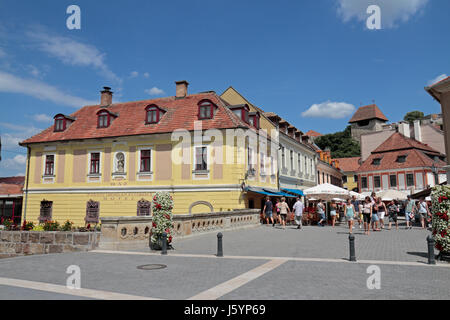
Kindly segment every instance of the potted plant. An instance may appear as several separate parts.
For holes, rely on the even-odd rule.
[[[450,232],[449,228],[450,204],[450,187],[446,186],[436,186],[432,193],[432,206],[431,210],[432,214],[432,232],[435,242],[435,248],[440,251],[438,258],[443,261],[450,261]]]
[[[167,235],[167,248],[171,248],[172,236],[173,221],[172,220],[173,216],[172,212],[173,206],[173,199],[168,192],[157,192],[153,198],[152,205],[152,210],[153,214],[152,219],[152,228],[150,234],[150,248],[153,250],[162,250],[162,236],[165,231]]]

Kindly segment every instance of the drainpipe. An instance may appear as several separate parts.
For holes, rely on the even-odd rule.
[[[30,164],[31,150],[29,146],[27,144],[27,168],[26,177],[25,196],[25,200],[23,214],[23,221],[26,221],[27,201],[28,197],[28,188],[29,176]]]

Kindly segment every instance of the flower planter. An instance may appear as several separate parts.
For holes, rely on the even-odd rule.
[[[446,251],[448,252],[441,251],[438,255],[437,258],[437,260],[443,261],[450,262],[450,252]]]
[[[441,251],[437,257],[437,260],[450,262],[450,226],[449,222],[450,218],[450,187],[446,186],[437,186],[433,189],[432,196],[432,233],[436,244],[435,248]]]

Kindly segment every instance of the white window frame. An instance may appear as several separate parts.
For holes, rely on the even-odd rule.
[[[57,154],[54,152],[48,152],[43,154],[42,179],[44,180],[42,180],[44,184],[50,184],[55,183],[55,179],[57,170]],[[53,168],[53,175],[46,175],[46,164],[47,156],[52,156],[54,157]]]
[[[88,171],[87,175],[88,179],[88,183],[98,183],[102,182],[102,178],[103,160],[103,151],[101,150],[88,150],[88,157],[87,167]],[[93,153],[99,153],[99,173],[92,173],[90,172],[91,164],[91,157]],[[100,178],[100,181],[92,180],[89,178]]]
[[[193,165],[193,169],[192,171],[194,180],[207,180],[210,178],[211,160],[210,150],[210,146],[205,144],[199,144],[193,146],[193,150],[192,154],[193,162],[192,160]],[[197,171],[196,168],[197,163],[196,156],[196,149],[199,148],[203,148],[201,147],[206,147],[207,161],[207,168],[206,170],[203,174],[203,171]],[[200,177],[197,175],[204,175],[205,172],[207,176],[205,177]]]
[[[138,146],[136,152],[137,152],[136,159],[136,165],[137,171],[136,169],[137,180],[140,181],[152,181],[153,179],[153,165],[154,157],[153,146]],[[150,150],[150,171],[148,172],[141,172],[141,152],[144,150]]]

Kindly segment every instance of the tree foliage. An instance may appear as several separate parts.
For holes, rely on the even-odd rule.
[[[424,117],[424,113],[420,111],[410,111],[412,112],[408,112],[404,117],[404,121],[409,121],[407,122],[412,123],[416,120],[422,119]]]
[[[333,134],[329,134],[321,136],[315,139],[315,143],[323,150],[330,148],[332,158],[337,158],[356,157],[360,156],[360,144],[351,137],[351,126],[347,126],[345,130],[341,132],[337,132]]]

